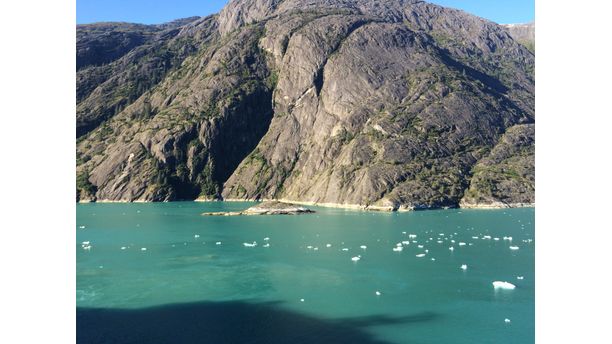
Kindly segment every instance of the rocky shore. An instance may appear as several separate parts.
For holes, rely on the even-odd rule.
[[[302,206],[289,203],[274,201],[266,201],[249,208],[243,211],[235,212],[208,212],[202,213],[202,215],[209,216],[228,216],[251,215],[294,215],[314,213],[314,211]]]

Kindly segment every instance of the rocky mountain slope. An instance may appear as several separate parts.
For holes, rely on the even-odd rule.
[[[387,210],[442,207],[531,204],[534,200],[534,56],[503,27],[466,13],[415,0],[233,0],[217,15],[154,26],[123,24],[98,24],[77,26],[77,199],[83,201],[161,201],[198,198],[249,199],[280,199],[296,202],[352,206]]]
[[[521,24],[507,24],[501,25],[506,28],[511,36],[517,41],[522,44],[526,46],[530,51],[535,53],[535,23],[531,23]]]

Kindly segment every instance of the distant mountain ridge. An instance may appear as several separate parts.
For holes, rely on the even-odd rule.
[[[516,206],[534,204],[534,55],[519,40],[516,30],[458,11],[420,1],[314,0],[233,0],[217,15],[189,18],[162,25],[103,23],[77,26],[77,201],[163,201],[185,199],[281,199],[294,202],[389,210],[452,207]]]

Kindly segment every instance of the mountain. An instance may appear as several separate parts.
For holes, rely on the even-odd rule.
[[[515,40],[524,45],[531,51],[535,53],[535,23],[531,23],[521,24],[509,24],[501,25],[508,30],[509,33]]]
[[[77,201],[163,201],[187,199],[269,199],[385,210],[449,207],[514,206],[534,203],[534,54],[512,37],[507,28],[469,14],[420,1],[402,0],[231,0],[219,14],[154,26],[119,23],[77,25]]]

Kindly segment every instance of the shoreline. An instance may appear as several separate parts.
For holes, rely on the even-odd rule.
[[[527,208],[535,208],[535,203],[505,203],[501,202],[483,203],[460,203],[458,207],[434,207],[430,208],[424,207],[410,207],[403,205],[398,207],[386,206],[365,205],[345,203],[303,201],[286,199],[243,199],[234,198],[220,199],[198,198],[194,200],[185,200],[183,201],[202,202],[257,202],[276,201],[286,203],[291,203],[300,205],[315,206],[340,209],[362,211],[385,212],[396,212],[401,213],[406,212],[428,210],[457,209],[477,209],[481,210],[494,209]],[[131,201],[127,200],[112,200],[104,199],[102,200],[80,200],[76,202],[81,204],[92,203],[158,203],[179,202],[177,201],[157,201],[135,200]]]

